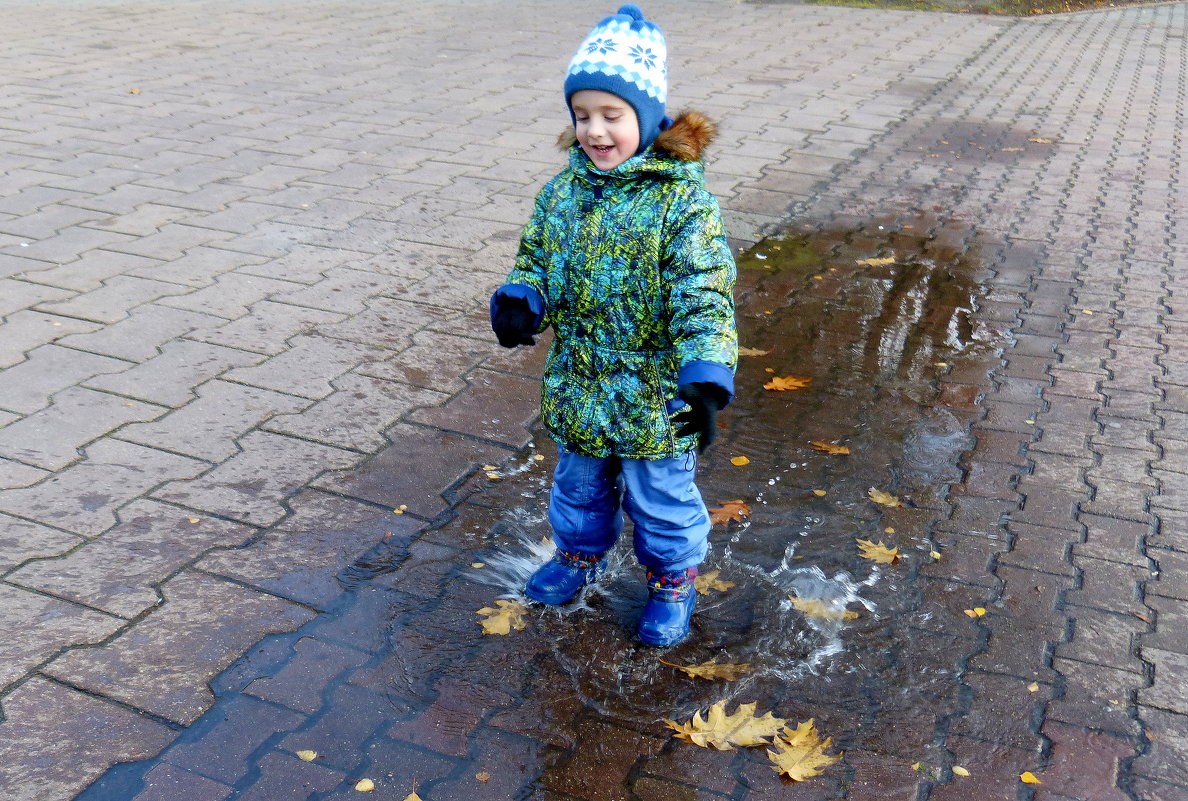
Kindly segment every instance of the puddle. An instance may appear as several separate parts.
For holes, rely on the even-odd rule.
[[[864,680],[904,669],[891,655],[898,643],[894,627],[912,591],[904,582],[939,547],[927,537],[948,483],[960,480],[959,457],[972,443],[963,409],[948,410],[938,403],[938,378],[985,387],[987,371],[997,366],[1001,336],[973,317],[990,273],[982,268],[964,226],[920,218],[870,223],[860,228],[797,231],[763,241],[739,258],[738,315],[741,345],[756,354],[740,358],[736,403],[720,416],[720,439],[702,461],[698,481],[709,507],[738,498],[752,507],[748,521],[715,527],[703,573],[714,570],[736,586],[701,598],[689,641],[662,653],[639,645],[633,637],[636,616],[646,597],[640,569],[629,552],[629,526],[602,581],[559,611],[532,605],[531,624],[544,629],[552,661],[582,704],[605,715],[645,724],[687,714],[721,697],[776,702],[808,683],[848,686],[828,699],[841,708],[866,705]],[[545,514],[551,463],[513,479],[516,490],[492,489],[507,506],[500,533],[480,557],[487,565],[469,576],[493,585],[494,597],[519,598],[523,582],[551,551]],[[752,664],[749,677],[731,682],[691,681],[657,659],[687,665],[712,660]],[[903,560],[895,566],[877,565],[858,556],[856,537],[898,547]],[[811,377],[809,388],[783,392],[762,389],[773,376]],[[866,494],[873,487],[903,499],[903,508],[879,507]],[[845,445],[851,455],[830,455],[813,449],[811,440]],[[553,450],[543,437],[536,442],[541,454]],[[745,467],[730,461],[747,456]]]

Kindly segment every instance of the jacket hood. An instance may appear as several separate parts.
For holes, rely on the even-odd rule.
[[[687,110],[679,115],[669,128],[660,132],[650,148],[658,156],[689,162],[701,161],[706,148],[713,140],[717,133],[717,125],[705,115],[697,111]],[[573,126],[569,126],[559,137],[557,142],[559,149],[568,150],[577,144],[576,132]]]

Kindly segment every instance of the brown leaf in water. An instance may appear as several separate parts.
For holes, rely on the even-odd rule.
[[[794,596],[788,596],[795,608],[809,617],[824,619],[853,620],[859,616],[859,612],[848,610],[843,608],[839,609],[827,607],[823,600],[818,598],[798,598]]]
[[[902,507],[903,503],[895,496],[872,487],[868,489],[868,497],[872,500],[881,505],[892,507]]]
[[[717,663],[712,660],[699,665],[683,666],[660,659],[660,663],[677,669],[692,677],[702,678],[707,680],[724,679],[730,681],[735,680],[752,671],[752,665],[745,663]]]
[[[810,445],[816,450],[822,452],[833,455],[846,455],[851,453],[850,449],[846,446],[836,444],[822,441],[810,441]]]
[[[523,617],[527,611],[525,607],[514,601],[500,599],[495,602],[497,608],[485,607],[476,611],[480,615],[487,615],[486,619],[477,621],[482,627],[485,634],[508,635],[512,629],[523,630],[527,627]]]
[[[831,743],[831,738],[821,740],[814,727],[814,721],[811,719],[798,725],[795,730],[785,729],[772,743],[774,749],[768,749],[767,754],[774,764],[774,769],[784,777],[794,782],[805,780],[822,774],[825,768],[839,761],[843,754],[831,755],[824,753]]]
[[[741,704],[734,713],[727,715],[725,711],[727,700],[721,700],[711,706],[705,718],[699,710],[688,723],[678,724],[670,720],[666,721],[667,725],[676,731],[676,738],[704,747],[711,747],[721,750],[730,750],[738,746],[749,746],[767,744],[784,728],[786,721],[775,717],[769,712],[761,717],[753,716],[757,703]]]
[[[739,346],[738,351],[738,355],[751,357],[766,356],[772,354],[772,349],[764,350],[748,347]]]
[[[803,377],[787,376],[783,377],[775,376],[767,383],[763,385],[764,389],[779,391],[797,390],[805,388],[814,380],[810,377]]]
[[[750,515],[751,509],[745,501],[739,499],[720,502],[721,506],[709,510],[711,525],[724,525],[732,521],[741,522]]]
[[[868,540],[857,539],[856,542],[858,543],[862,557],[881,564],[897,564],[900,560],[898,548],[894,547],[889,548],[880,540],[877,544]]]
[[[860,266],[886,266],[892,264],[896,261],[894,257],[882,257],[880,258],[870,258],[856,261],[856,264]]]
[[[695,590],[700,594],[704,595],[708,595],[711,590],[725,591],[737,585],[735,582],[717,579],[721,571],[719,570],[714,570],[697,576],[694,581]]]

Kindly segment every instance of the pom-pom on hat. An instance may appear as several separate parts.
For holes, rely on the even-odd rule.
[[[613,15],[607,17],[597,24],[579,47],[568,68],[564,86],[565,99],[573,119],[571,100],[574,93],[588,89],[605,91],[620,97],[632,106],[637,115],[640,131],[640,142],[637,154],[646,150],[661,130],[673,123],[664,115],[667,92],[666,44],[663,33],[656,24],[645,19],[643,12],[634,4],[625,4]]]

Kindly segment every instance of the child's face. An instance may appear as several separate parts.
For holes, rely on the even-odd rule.
[[[633,156],[640,143],[640,136],[637,116],[632,106],[614,94],[598,90],[580,90],[571,96],[571,107],[574,113],[577,140],[584,151],[598,169],[609,170],[621,164]]]

